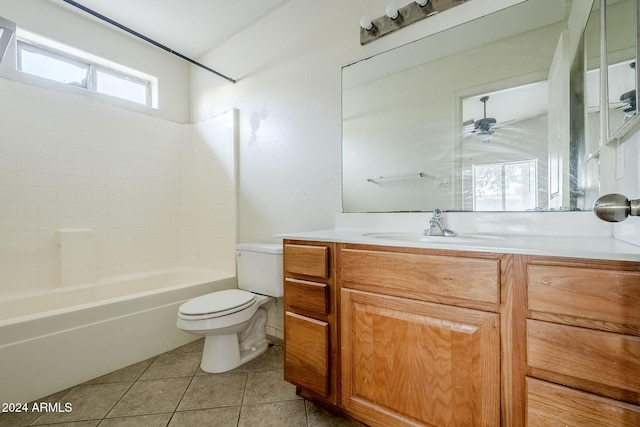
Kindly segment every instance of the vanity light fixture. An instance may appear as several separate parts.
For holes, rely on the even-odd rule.
[[[364,45],[391,32],[460,4],[470,0],[450,0],[446,1],[436,0],[416,0],[401,8],[392,2],[385,8],[385,15],[373,20],[366,15],[361,18],[360,23],[360,44]]]
[[[360,20],[360,24],[361,28],[369,32],[374,30],[374,26],[372,20],[368,15],[363,15]]]
[[[392,20],[397,20],[400,16],[398,7],[395,3],[391,3],[386,7],[385,12],[386,16],[390,18]]]

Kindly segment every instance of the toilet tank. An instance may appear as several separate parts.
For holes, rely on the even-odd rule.
[[[236,253],[238,285],[240,289],[261,294],[275,297],[279,297],[283,296],[283,269],[282,244],[264,243],[242,243],[236,245]]]

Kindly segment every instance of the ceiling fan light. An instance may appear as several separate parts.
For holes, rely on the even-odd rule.
[[[483,142],[490,142],[492,135],[492,133],[490,132],[481,132],[476,134],[478,139]]]

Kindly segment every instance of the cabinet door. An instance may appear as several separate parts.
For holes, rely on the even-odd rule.
[[[528,403],[527,408],[527,427],[581,427],[585,426],[594,427],[637,427],[640,423],[640,407],[609,399],[532,378],[527,378]]]
[[[499,315],[480,311],[344,289],[341,294],[342,374],[342,401],[345,408],[373,425],[482,426],[497,426],[500,422],[500,346]]]
[[[329,375],[329,324],[324,322],[289,312],[285,312],[285,380],[324,397],[328,396],[330,390]]]

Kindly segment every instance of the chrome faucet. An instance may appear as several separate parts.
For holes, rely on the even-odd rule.
[[[423,231],[423,235],[428,236],[439,236],[452,237],[457,236],[455,232],[446,228],[444,224],[444,215],[441,209],[437,208],[433,212],[433,216],[429,220],[429,227]]]

